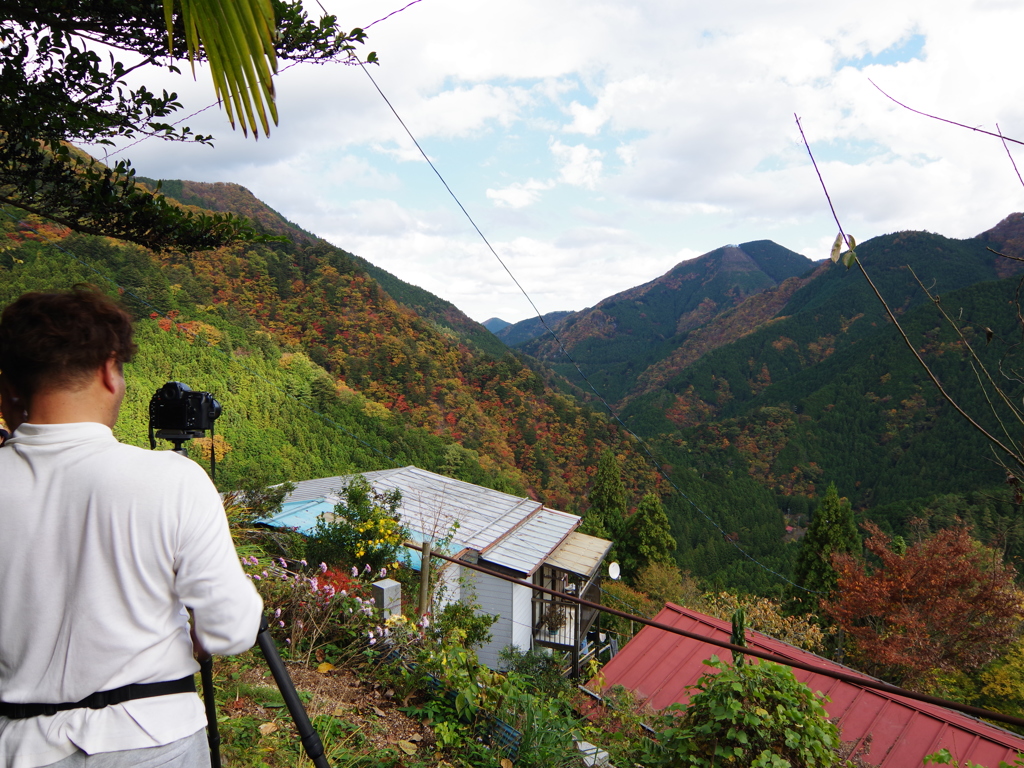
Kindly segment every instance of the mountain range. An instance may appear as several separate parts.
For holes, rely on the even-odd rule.
[[[225,405],[224,429],[202,451],[216,451],[221,486],[303,479],[408,463],[511,492],[532,494],[553,506],[582,513],[597,459],[608,448],[618,456],[634,504],[645,490],[659,490],[669,513],[680,563],[707,582],[776,593],[793,560],[785,525],[800,525],[829,481],[859,509],[893,531],[906,534],[915,518],[937,526],[960,516],[988,537],[1000,535],[1007,553],[1024,556],[1024,531],[1011,525],[1016,509],[985,443],[934,391],[858,270],[812,260],[767,240],[724,246],[587,308],[508,325],[475,323],[453,305],[293,225],[238,185],[163,181],[162,192],[186,205],[239,213],[286,241],[183,255],[153,253],[106,239],[74,234],[27,215],[3,223],[4,247],[0,254],[0,305],[24,290],[110,280],[139,318],[141,349],[118,435],[142,445],[148,396],[168,378],[212,391]],[[956,240],[925,232],[898,232],[861,243],[857,256],[923,356],[984,426],[999,431],[962,346],[914,276],[936,293],[1017,402],[1022,394],[1012,371],[1020,336],[1016,299],[1018,258],[1024,257],[1024,217],[1016,213],[976,238]],[[573,360],[568,362],[546,329],[554,331]],[[660,477],[647,454],[666,472]]]

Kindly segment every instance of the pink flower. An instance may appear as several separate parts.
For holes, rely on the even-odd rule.
[[[325,562],[321,562],[319,567],[321,572],[322,573],[326,573],[328,569],[328,567],[326,563]]]
[[[283,621],[278,621],[278,626],[282,628],[285,626],[285,622]]]
[[[275,618],[279,618],[280,617],[282,612],[280,608],[279,608],[275,610],[274,616]]]
[[[387,575],[387,571],[386,567],[382,568],[381,567],[379,574],[380,578],[385,578]]]
[[[359,574],[358,570],[354,565],[351,570],[352,579],[353,578],[357,578]]]
[[[364,568],[364,573],[370,573],[372,570],[370,565],[366,564]]]

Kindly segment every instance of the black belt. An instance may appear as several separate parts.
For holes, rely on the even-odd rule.
[[[82,708],[100,709],[131,700],[196,691],[194,677],[190,675],[177,680],[153,683],[127,685],[116,689],[94,693],[77,702],[71,703],[23,703],[19,704],[0,702],[0,716],[10,719],[22,719],[40,716],[51,716],[60,711]]]

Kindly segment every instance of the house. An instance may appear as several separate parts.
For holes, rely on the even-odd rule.
[[[962,766],[970,762],[993,768],[1001,761],[1012,763],[1017,752],[1024,752],[1024,737],[983,721],[949,709],[834,679],[824,674],[794,669],[795,678],[829,698],[823,705],[840,730],[843,743],[852,745],[854,755],[873,765],[892,768],[923,765],[923,757],[945,747]],[[729,651],[646,625],[602,670],[601,675],[589,684],[607,689],[618,684],[634,692],[655,709],[689,701],[689,689],[709,668],[702,662],[715,654],[721,657]],[[657,622],[719,640],[730,641],[732,624],[670,603],[655,617]],[[747,646],[794,660],[855,675],[872,680],[869,676],[757,632],[747,630]]]
[[[443,542],[450,537],[443,554],[568,594],[600,603],[600,570],[612,542],[577,532],[581,517],[546,507],[533,499],[515,496],[408,466],[403,468],[361,473],[374,489],[383,492],[398,489],[402,497],[398,511],[414,542]],[[441,601],[471,600],[478,604],[481,612],[498,616],[490,642],[477,652],[482,663],[497,668],[499,651],[511,644],[523,650],[544,647],[569,652],[573,674],[577,674],[587,657],[586,636],[597,617],[597,612],[486,574],[449,564],[443,570],[439,588]],[[282,511],[269,522],[310,533],[322,514],[329,520],[352,476],[340,476],[299,482],[283,502]],[[420,552],[409,550],[409,565],[419,570]]]

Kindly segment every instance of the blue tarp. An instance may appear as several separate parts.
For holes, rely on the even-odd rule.
[[[311,536],[321,515],[335,512],[335,503],[321,499],[298,502],[289,502],[282,504],[282,511],[273,517],[260,519],[255,522],[270,526],[295,530],[304,535]],[[414,570],[420,570],[421,551],[406,548],[403,561]],[[464,544],[453,542],[444,549],[444,554],[451,556],[464,548]],[[409,540],[421,543],[425,539],[424,535],[417,531],[409,531]]]

